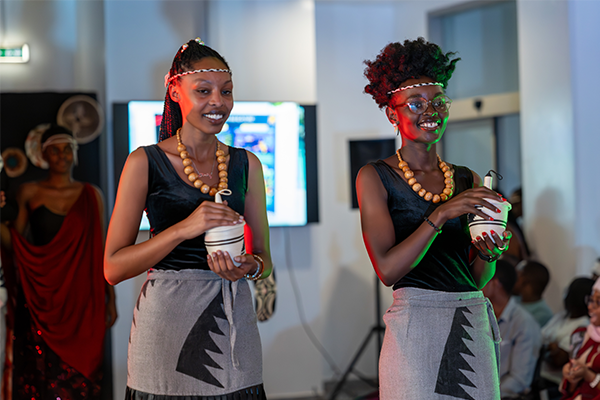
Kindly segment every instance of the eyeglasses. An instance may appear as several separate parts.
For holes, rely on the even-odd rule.
[[[396,107],[407,106],[411,112],[420,115],[426,112],[430,104],[432,105],[435,110],[439,113],[444,113],[448,111],[452,102],[450,98],[444,95],[440,95],[429,101],[421,97],[412,99],[408,102],[397,105]]]
[[[600,307],[600,299],[596,299],[589,295],[584,297],[585,304],[589,306],[593,306],[595,308]]]

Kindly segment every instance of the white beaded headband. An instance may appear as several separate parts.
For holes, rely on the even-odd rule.
[[[205,72],[224,72],[228,73],[232,76],[232,72],[228,69],[215,69],[211,68],[209,69],[201,69],[190,71],[183,72],[170,77],[168,72],[165,76],[165,88],[166,86],[167,88],[171,81],[175,80],[179,77],[191,74]]]
[[[170,77],[168,72],[165,76],[165,87],[168,87],[171,81],[179,77],[191,74],[203,72],[224,72],[228,73],[232,76],[232,72],[228,69],[214,69],[200,69],[191,71],[187,71]],[[182,45],[180,52],[182,53],[189,47],[188,42]],[[205,43],[198,37],[194,39],[198,44],[205,46]]]
[[[56,134],[49,137],[42,145],[41,149],[42,153],[48,146],[58,144],[65,143],[69,143],[73,151],[73,160],[75,165],[79,164],[78,163],[77,156],[78,144],[75,138],[67,134]]]
[[[402,91],[413,88],[421,87],[426,86],[439,86],[443,87],[444,86],[442,83],[436,82],[431,82],[427,83],[422,83],[401,87],[387,93],[389,95],[397,92]]]

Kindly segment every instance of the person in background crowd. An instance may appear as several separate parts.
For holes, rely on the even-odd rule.
[[[586,328],[579,328],[574,331],[571,337],[570,354],[570,360],[563,367],[563,379],[560,388],[563,395],[562,400],[596,400],[600,399],[600,289],[600,280],[596,280],[593,286],[591,295],[587,296],[588,311],[590,318],[590,322]]]
[[[516,299],[522,307],[530,313],[538,323],[541,328],[553,317],[553,312],[542,297],[543,293],[549,282],[550,278],[550,274],[547,268],[539,262],[531,260],[524,260],[516,267],[518,276],[516,284],[514,285],[513,294],[518,297]]]
[[[569,355],[571,335],[576,328],[585,327],[589,324],[588,308],[585,300],[589,293],[591,293],[594,280],[587,278],[576,278],[570,284],[566,295],[564,299],[564,310],[554,315],[550,321],[542,328],[542,343],[544,347],[543,360],[541,365],[540,376],[544,381],[541,386],[546,388],[551,398],[561,397],[558,387],[562,380],[562,366],[569,361]]]
[[[517,396],[528,391],[532,382],[541,345],[541,334],[539,326],[532,316],[519,305],[511,296],[512,290],[517,278],[515,269],[507,262],[499,259],[496,264],[496,271],[493,277],[482,290],[484,294],[492,303],[499,327],[502,340],[500,344],[500,388],[502,398],[509,398]]]

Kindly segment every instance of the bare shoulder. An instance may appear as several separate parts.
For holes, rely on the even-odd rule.
[[[128,161],[137,162],[147,162],[147,156],[146,151],[142,148],[144,147],[138,147],[137,149],[130,153],[127,159]]]
[[[361,198],[369,198],[378,197],[383,198],[387,196],[387,192],[375,167],[371,164],[367,164],[359,170],[356,180],[357,195],[359,199],[359,205]]]
[[[39,182],[35,181],[33,182],[27,182],[20,185],[17,192],[17,200],[26,202],[38,194],[39,190],[40,190],[40,186]]]
[[[257,156],[253,153],[247,150],[245,150],[247,155],[249,164],[252,167],[256,167],[254,168],[261,166],[261,163]]]
[[[357,180],[360,179],[372,178],[373,177],[378,176],[377,172],[375,168],[372,164],[366,164],[366,165],[362,167],[359,171],[357,176]]]
[[[97,186],[94,184],[90,184],[92,183],[88,184],[91,186],[95,193],[97,201],[101,204],[103,203],[103,193],[101,189]]]

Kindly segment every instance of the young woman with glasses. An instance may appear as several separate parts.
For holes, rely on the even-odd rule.
[[[501,199],[500,195],[482,186],[480,177],[468,168],[446,163],[438,156],[436,147],[446,128],[451,101],[444,92],[458,59],[450,60],[452,53],[444,54],[438,45],[419,40],[388,44],[373,61],[366,61],[365,75],[369,81],[365,89],[386,112],[388,118],[402,139],[402,147],[392,156],[364,166],[356,179],[363,235],[374,269],[384,284],[394,288],[394,302],[385,314],[386,330],[379,366],[381,399],[441,399],[456,398],[499,399],[497,354],[498,330],[491,306],[480,290],[494,274],[496,260],[508,246],[510,234],[501,237],[495,233],[471,241],[467,221],[468,213],[491,219],[478,206],[496,209],[487,199]]]

